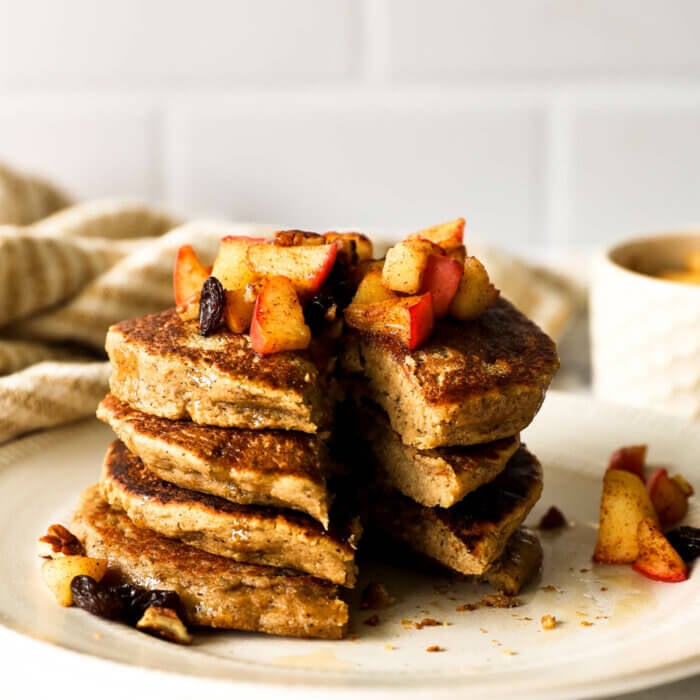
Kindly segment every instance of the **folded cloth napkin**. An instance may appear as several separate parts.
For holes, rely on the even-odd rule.
[[[212,262],[222,235],[270,236],[276,228],[262,225],[195,220],[184,224],[164,211],[131,202],[107,200],[77,204],[28,225],[0,225],[0,443],[38,429],[55,426],[94,414],[96,406],[108,389],[109,367],[104,354],[104,335],[111,324],[172,306],[172,268],[177,249],[184,244],[192,244],[202,260]],[[555,338],[561,336],[576,307],[576,296],[565,280],[530,265],[499,250],[470,242],[470,251],[483,259],[495,282],[505,294]],[[14,213],[14,222],[22,219]],[[18,207],[6,209],[16,213]]]
[[[0,163],[0,223],[19,225],[28,225],[47,216],[53,212],[70,205],[70,200],[68,196],[53,185],[40,178],[18,172]]]

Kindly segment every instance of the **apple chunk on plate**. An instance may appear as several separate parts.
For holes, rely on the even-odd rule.
[[[658,516],[661,526],[665,527],[673,525],[681,521],[685,516],[688,510],[688,497],[677,480],[669,477],[667,470],[663,468],[657,468],[650,475],[647,483],[647,487],[652,504]]]
[[[210,274],[210,269],[202,264],[191,245],[183,245],[177,250],[173,271],[173,285],[175,304],[179,306],[187,304],[194,298],[198,299],[204,282]]]
[[[686,564],[658,527],[653,519],[644,517],[638,526],[638,545],[639,553],[633,565],[635,570],[652,579],[665,582],[680,582],[686,580],[688,571]]]
[[[390,337],[397,340],[410,350],[415,349],[429,337],[434,324],[434,318],[432,298],[430,292],[419,296],[402,297],[369,304],[351,304],[345,310],[344,314],[347,325],[360,330]]]
[[[320,245],[308,245],[284,247],[274,245],[270,243],[256,243],[249,246],[247,250],[247,258],[250,268],[259,275],[267,277],[278,276],[284,276],[289,280],[298,293],[308,297],[317,292],[331,271],[335,262],[338,248],[335,243]]]
[[[294,286],[288,278],[281,276],[273,276],[266,279],[256,300],[250,327],[250,338],[253,349],[260,354],[268,354],[285,351],[308,349],[311,339],[311,332],[304,320],[303,310]]]
[[[632,445],[622,447],[618,449],[611,455],[608,466],[608,470],[622,470],[630,472],[636,475],[642,480],[644,480],[644,469],[647,451],[647,445]]]
[[[599,529],[593,557],[595,562],[620,564],[635,562],[639,553],[637,533],[639,523],[645,518],[650,518],[656,523],[656,515],[645,485],[635,474],[624,470],[607,470],[604,476],[601,499]]]

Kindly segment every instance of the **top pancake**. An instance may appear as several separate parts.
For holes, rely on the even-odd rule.
[[[285,352],[262,356],[253,351],[248,334],[236,334],[223,330],[206,337],[199,335],[197,320],[182,321],[174,309],[119,323],[108,329],[106,348],[112,365],[111,390],[119,399],[146,413],[170,419],[191,418],[195,423],[226,427],[283,429],[314,433],[330,421],[334,390],[324,371],[313,362],[309,352]]]
[[[427,342],[417,350],[410,351],[391,339],[351,330],[346,331],[340,362],[345,371],[363,376],[366,381],[360,389],[387,411],[392,426],[405,443],[423,449],[452,445],[468,445],[484,443],[517,434],[529,424],[539,409],[559,362],[554,342],[510,303],[502,299],[477,319],[468,323],[442,318]]]

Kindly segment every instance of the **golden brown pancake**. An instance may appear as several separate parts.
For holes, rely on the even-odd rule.
[[[183,543],[135,526],[123,512],[110,506],[102,498],[97,485],[86,490],[75,514],[71,528],[84,545],[88,556],[108,559],[110,569],[128,582],[151,589],[156,588],[176,591],[181,598],[185,621],[191,625],[254,631],[287,636],[338,639],[346,635],[348,620],[348,608],[334,585],[294,571],[235,562],[230,559],[207,553]]]
[[[135,525],[152,530],[162,535],[178,539],[207,552],[243,562],[295,569],[346,586],[354,585],[356,577],[355,551],[360,532],[358,519],[352,519],[333,532],[328,532],[316,521],[305,514],[266,507],[239,505],[218,497],[187,490],[160,479],[144,466],[140,459],[128,451],[123,443],[117,441],[109,445],[100,480],[102,495],[109,504],[125,511]]]
[[[346,372],[364,378],[365,383],[355,380],[355,389],[363,392],[387,412],[392,426],[405,443],[421,449],[429,449],[443,446],[480,444],[515,435],[530,423],[541,406],[547,388],[559,365],[555,343],[510,303],[502,299],[477,319],[468,323],[442,318],[425,344],[413,351],[388,338],[346,329],[339,363]]]
[[[98,406],[97,417],[110,425],[129,450],[140,458],[145,466],[161,478],[184,488],[218,496],[237,503],[274,506],[306,512],[324,525],[328,526],[329,498],[325,476],[329,470],[329,459],[325,445],[318,436],[290,431],[252,430],[207,427],[183,420],[173,420],[152,416],[132,408],[110,393]]]

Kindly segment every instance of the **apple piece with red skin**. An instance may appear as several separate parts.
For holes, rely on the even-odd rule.
[[[347,325],[359,330],[389,337],[398,341],[410,350],[415,349],[428,339],[434,326],[433,304],[430,292],[421,295],[397,298],[369,304],[351,304],[344,310],[344,317]]]
[[[338,248],[336,244],[332,243],[321,245],[308,245],[284,247],[276,246],[271,243],[256,243],[249,246],[247,250],[247,259],[250,269],[259,275],[266,277],[283,276],[290,280],[297,292],[305,297],[309,297],[318,291],[331,271],[336,260]]]
[[[635,474],[644,482],[644,472],[647,450],[647,445],[638,445],[624,446],[613,452],[610,458],[607,469],[610,470],[623,470]]]
[[[685,581],[688,577],[688,567],[681,557],[651,518],[644,518],[639,522],[637,534],[639,554],[633,564],[634,570],[653,580],[673,583]]]
[[[372,268],[363,277],[350,304],[370,304],[384,301],[399,297],[396,293],[386,287],[383,282],[381,268]]]
[[[194,296],[199,296],[203,283],[210,275],[212,268],[204,266],[199,259],[191,245],[183,245],[177,250],[173,271],[173,285],[175,305],[180,306],[185,304]]]
[[[301,350],[308,348],[311,341],[311,332],[304,320],[303,309],[292,281],[283,276],[270,276],[264,282],[255,302],[250,328],[251,347],[260,354],[269,354],[286,351]]]
[[[463,242],[464,231],[466,222],[462,217],[455,220],[439,224],[413,233],[408,236],[406,240],[420,239],[430,241],[438,245],[447,250],[461,246]]]
[[[458,261],[446,256],[430,255],[424,273],[420,293],[431,292],[435,318],[441,318],[447,314],[450,305],[459,287],[463,274],[464,268]]]
[[[218,253],[215,259],[211,274],[220,281],[224,289],[233,290],[243,290],[247,285],[255,280],[256,274],[248,264],[247,253],[249,247],[253,245],[263,243],[265,239],[240,236],[224,236],[221,241]]]
[[[665,468],[657,468],[650,475],[647,481],[647,490],[662,527],[668,527],[676,524],[684,518],[688,510],[688,498],[680,486],[674,479],[670,478]]]

